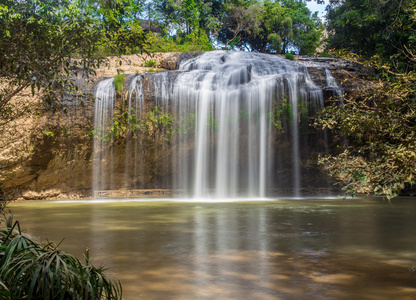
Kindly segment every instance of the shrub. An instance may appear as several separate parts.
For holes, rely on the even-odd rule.
[[[319,56],[322,57],[328,57],[332,56],[328,53],[326,52],[323,52],[319,53]]]
[[[162,71],[164,71],[160,69],[156,69],[150,68],[144,71],[147,73],[157,73]]]
[[[204,51],[209,51],[213,49],[212,44],[204,31],[200,30],[187,35],[179,33],[174,37],[161,37],[154,33],[150,33],[146,35],[148,43],[143,49],[151,53],[158,52],[182,52],[197,51],[195,52]]]
[[[54,244],[50,243],[43,245],[27,235],[21,234],[19,223],[15,222],[13,226],[13,215],[3,216],[2,221],[4,227],[0,229],[0,295],[9,299],[47,299],[51,300],[60,299],[122,299],[121,285],[105,274],[103,267],[95,268],[91,263],[88,252],[84,254],[86,261],[84,265],[78,259],[58,249]]]
[[[117,95],[121,95],[123,91],[125,78],[125,74],[119,74],[114,77],[114,84],[116,91]]]
[[[144,66],[147,67],[156,67],[157,63],[156,60],[151,60],[153,59],[146,61],[145,60]]]
[[[285,56],[286,59],[293,60],[295,59],[295,56],[291,53],[286,53]]]
[[[391,199],[405,191],[413,193],[416,187],[416,171],[415,167],[416,155],[416,141],[415,137],[416,127],[416,74],[412,71],[403,74],[393,65],[388,65],[379,61],[377,56],[367,61],[363,61],[353,53],[343,58],[367,68],[373,67],[366,72],[374,72],[378,78],[363,83],[359,93],[352,93],[345,96],[343,105],[330,105],[319,111],[316,116],[315,123],[317,128],[332,130],[333,136],[348,138],[348,142],[343,147],[343,152],[337,152],[318,159],[319,163],[323,167],[342,184],[345,192],[353,196],[357,194],[381,195]],[[416,57],[416,53],[410,50],[406,54],[410,57]],[[414,62],[409,60],[409,68],[414,67]]]

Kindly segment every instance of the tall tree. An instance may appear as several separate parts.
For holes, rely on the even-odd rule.
[[[114,55],[130,53],[136,53],[140,51],[144,41],[144,34],[139,17],[144,9],[144,3],[140,1],[130,0],[88,0],[84,6],[85,9],[98,20],[100,20],[103,35],[102,44],[105,44],[109,55]]]
[[[342,48],[347,49],[361,55],[370,56],[377,54],[387,58],[400,52],[404,45],[415,45],[415,39],[411,29],[416,29],[416,24],[408,12],[416,8],[416,0],[388,0],[384,1],[374,0],[351,0],[347,1],[335,0],[330,0],[330,4],[327,8],[327,14],[329,38],[327,47],[339,49]]]
[[[0,3],[0,75],[4,83],[0,91],[0,110],[3,120],[11,111],[9,105],[12,98],[25,88],[31,87],[33,92],[42,90],[42,96],[48,108],[52,108],[61,98],[62,92],[75,87],[71,79],[75,70],[85,78],[89,77],[100,62],[102,58],[98,56],[96,51],[99,46],[110,44],[115,53],[122,53],[131,49],[137,50],[144,42],[144,34],[133,22],[128,26],[121,24],[124,18],[120,16],[122,7],[106,7],[111,3],[123,3],[117,0],[109,0],[99,5],[101,16],[97,18],[97,13],[89,3],[83,1],[69,0],[52,1],[40,0],[5,0]]]
[[[154,0],[151,5],[151,9],[152,19],[158,22],[163,24],[163,27],[166,35],[167,35],[174,25],[180,22],[181,14],[181,8],[179,4],[173,0]]]
[[[310,12],[304,1],[284,0],[278,1],[267,1],[263,2],[249,1],[239,1],[226,5],[226,12],[223,18],[223,27],[219,36],[219,40],[225,44],[233,44],[246,50],[272,53],[285,53],[291,51],[296,51],[302,54],[306,54],[314,52],[319,44],[323,29],[323,25],[317,15]]]
[[[413,41],[416,33],[416,29],[413,25],[416,21],[416,11],[410,1],[393,2],[401,5],[383,9],[386,3],[392,4],[393,0],[383,2],[379,1],[347,1],[340,3],[338,7],[329,12],[339,14],[338,24],[342,30],[342,37],[337,41],[335,36],[331,41],[335,43],[347,39],[351,44],[339,44],[339,47],[346,47],[362,54],[381,54],[365,61],[353,56],[355,62],[371,68],[376,76],[366,89],[355,95],[346,95],[342,106],[336,105],[327,107],[318,115],[316,124],[323,128],[328,128],[334,132],[336,136],[348,136],[349,143],[342,153],[320,158],[322,165],[343,184],[345,192],[351,194],[362,193],[383,195],[390,199],[398,195],[404,189],[415,190],[416,186],[416,73],[416,46]],[[380,19],[381,15],[390,16],[388,21]],[[376,28],[375,24],[393,26]],[[400,41],[409,40],[409,43],[401,45]],[[345,9],[345,17],[338,10]],[[348,30],[357,29],[355,35]],[[361,17],[363,28],[359,27]],[[410,26],[403,27],[406,22]],[[369,4],[375,5],[370,9]],[[336,22],[333,18],[330,22]],[[353,4],[355,9],[351,9]]]
[[[261,21],[261,17],[263,13],[263,7],[255,2],[247,1],[236,1],[236,3],[229,3],[225,5],[226,12],[225,13],[222,20],[222,28],[219,34],[219,40],[224,43],[227,48],[228,44],[232,47],[237,46],[250,51],[252,45],[260,34]],[[258,45],[257,48],[264,48],[264,45]]]
[[[321,42],[322,33],[324,29],[324,27],[316,12],[312,13],[306,6],[305,2],[288,0],[280,0],[281,5],[288,10],[289,17],[292,19],[292,33],[291,39],[285,39],[286,43],[284,49],[287,51],[288,46],[299,50],[299,54],[309,54],[314,53]]]
[[[194,31],[201,29],[205,31],[207,35],[210,35],[217,31],[219,26],[219,20],[223,6],[223,0],[184,0],[180,1],[168,0],[154,0],[153,5],[155,19],[164,22],[168,33],[170,29],[179,30],[188,34]]]

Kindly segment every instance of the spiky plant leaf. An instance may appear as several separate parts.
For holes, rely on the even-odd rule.
[[[85,264],[81,263],[78,259],[62,251],[51,243],[44,245],[15,229],[16,225],[13,221],[12,216],[3,216],[4,227],[0,229],[0,299],[58,300],[69,299],[84,299],[88,300],[95,299],[121,299],[122,291],[120,283],[115,281],[104,273],[105,269],[101,267],[97,268],[91,264],[88,251],[85,255]]]

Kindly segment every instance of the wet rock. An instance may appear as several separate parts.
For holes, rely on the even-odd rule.
[[[61,191],[56,189],[50,189],[44,191],[38,192],[31,190],[25,191],[21,194],[23,199],[28,200],[40,200],[54,198],[58,197],[61,193]]]
[[[195,52],[186,52],[184,53],[175,53],[161,59],[159,63],[158,67],[161,68],[168,70],[176,70],[178,69],[180,64],[183,60],[187,60],[195,57],[196,56]]]

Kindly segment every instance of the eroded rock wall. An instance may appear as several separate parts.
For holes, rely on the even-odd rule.
[[[38,113],[33,114],[29,112],[3,127],[0,142],[1,146],[0,163],[1,167],[0,176],[1,188],[8,196],[14,199],[79,198],[91,196],[91,156],[92,150],[90,134],[91,130],[91,115],[83,112],[76,119],[72,118],[66,113],[61,112],[53,113],[45,113],[38,101],[37,109]],[[36,98],[30,100],[36,102]]]

